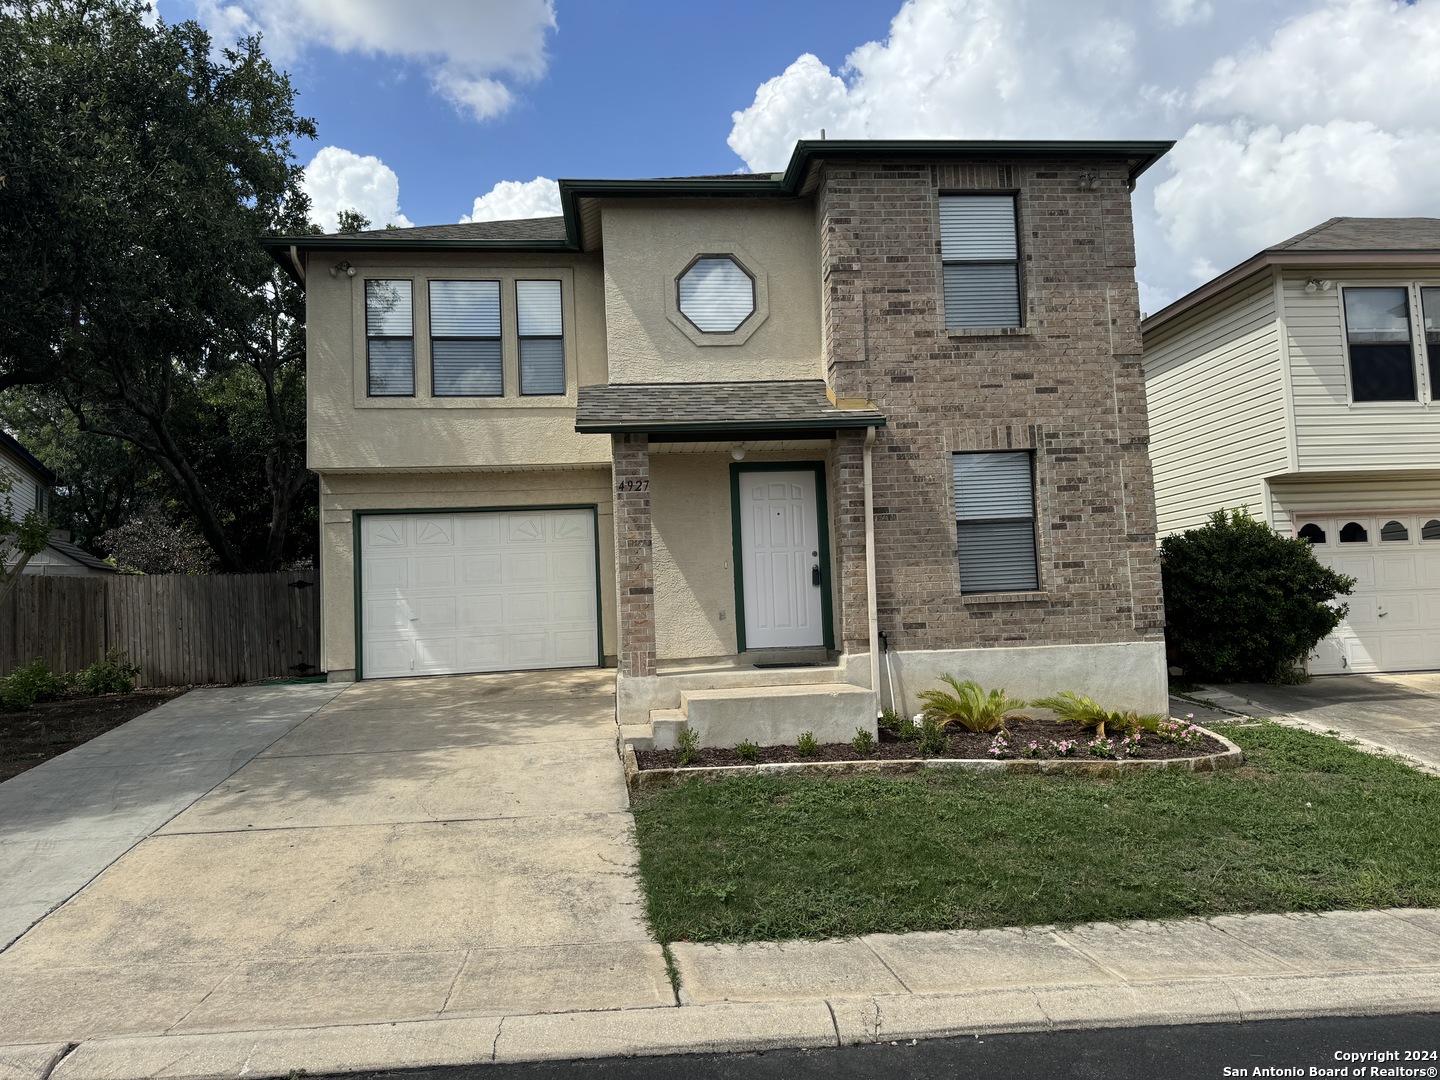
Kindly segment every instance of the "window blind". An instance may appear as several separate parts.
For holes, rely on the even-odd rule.
[[[1027,451],[1013,452],[957,453],[953,457],[953,481],[962,594],[1007,591],[1030,591],[1038,588],[1031,454]]]
[[[557,281],[516,281],[517,317],[519,332],[520,389],[522,395],[563,395],[565,391],[564,343],[561,282]]]
[[[1014,264],[953,264],[944,266],[945,326],[952,328],[1010,327],[1019,325],[1019,303],[1017,269]]]
[[[1009,195],[983,196],[941,196],[940,217],[946,328],[999,328],[1020,326],[1018,254],[1014,197]]]
[[[700,258],[682,275],[678,283],[680,311],[702,332],[731,332],[738,328],[755,309],[754,282],[731,258]]]
[[[973,261],[1014,260],[1017,256],[1014,199],[1008,195],[993,196],[942,196],[940,200],[942,259],[946,261],[961,260]]]
[[[414,396],[414,374],[413,309],[412,282],[407,279],[367,280],[365,284],[367,352],[367,393],[371,396]]]
[[[435,396],[500,396],[504,393],[499,282],[492,280],[433,280],[429,284],[432,379],[432,391]]]

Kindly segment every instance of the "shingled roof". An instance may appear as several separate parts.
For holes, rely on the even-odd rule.
[[[1440,262],[1440,218],[1381,218],[1335,217],[1265,249],[1144,319],[1141,331],[1148,335],[1182,314],[1214,298],[1231,287],[1270,267],[1432,267]]]
[[[507,240],[524,241],[565,239],[564,216],[552,216],[520,219],[512,219],[347,232],[330,235],[362,239],[379,243],[402,243],[415,240],[437,239],[481,241],[486,240]]]
[[[1378,218],[1336,217],[1265,250],[1272,252],[1289,251],[1325,252],[1440,251],[1440,218]]]
[[[821,430],[845,427],[876,427],[885,425],[885,415],[873,407],[840,408],[830,402],[823,379],[799,381],[598,385],[578,388],[575,431],[585,433],[654,432],[721,432],[739,430]]]

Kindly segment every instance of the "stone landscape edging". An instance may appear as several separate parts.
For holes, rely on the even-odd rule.
[[[715,780],[742,775],[794,775],[812,777],[829,777],[845,775],[907,775],[927,769],[1029,775],[1065,775],[1106,778],[1144,771],[1211,772],[1238,768],[1244,761],[1243,751],[1234,742],[1206,728],[1198,729],[1227,748],[1222,752],[1192,757],[1144,759],[1063,758],[1053,759],[952,759],[948,758],[860,759],[841,761],[765,763],[742,765],[692,767],[640,770],[633,746],[624,742],[622,754],[627,788],[630,792],[667,787],[682,781],[697,779]]]

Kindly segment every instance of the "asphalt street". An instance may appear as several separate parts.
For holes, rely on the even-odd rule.
[[[852,1078],[904,1077],[908,1080],[950,1080],[973,1077],[988,1080],[1205,1080],[1230,1076],[1396,1076],[1435,1077],[1440,1074],[1440,1015],[1364,1018],[1323,1018],[1245,1023],[1012,1034],[821,1049],[510,1065],[488,1065],[366,1074],[367,1080],[766,1080],[848,1080]]]

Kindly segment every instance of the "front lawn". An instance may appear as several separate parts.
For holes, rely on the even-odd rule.
[[[935,772],[907,778],[851,777],[832,779],[754,777],[685,783],[651,796],[634,809],[649,919],[660,941],[745,941],[1215,914],[1440,905],[1440,780],[1350,748],[1337,740],[1266,723],[1215,725],[1244,749],[1248,763],[1239,770],[1209,774],[1143,773],[1114,780]]]

